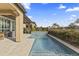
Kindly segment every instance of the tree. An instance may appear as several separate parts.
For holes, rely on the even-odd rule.
[[[72,23],[68,26],[70,27],[74,27],[74,23]]]
[[[79,18],[77,18],[77,21],[76,19],[75,23],[79,23]]]
[[[59,28],[60,26],[56,23],[55,22],[52,26],[52,28]]]

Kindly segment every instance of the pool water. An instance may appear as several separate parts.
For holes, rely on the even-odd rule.
[[[79,54],[78,54],[72,50],[62,44],[54,39],[49,37],[48,35],[47,37],[47,32],[33,32],[32,34],[32,38],[35,38],[35,41],[29,55],[32,56],[78,56]]]

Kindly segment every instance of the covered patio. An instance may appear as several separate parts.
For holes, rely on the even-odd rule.
[[[11,17],[7,17],[10,18],[10,21],[8,21],[8,19],[6,19],[6,21],[3,20],[3,19],[6,18],[6,17],[4,17],[3,19],[0,19],[0,20],[2,20],[0,23],[2,22],[2,23],[4,23],[4,24],[2,24],[2,27],[0,27],[0,35],[2,35],[3,34],[4,37],[6,36],[4,34],[5,34],[5,32],[7,32],[7,31],[12,32],[13,33],[13,31],[15,32],[14,36],[15,36],[15,40],[17,42],[21,41],[23,39],[23,16],[24,16],[25,10],[22,6],[21,4],[10,3],[10,4],[9,3],[0,3],[0,16],[2,16],[3,17],[3,16],[11,16]],[[13,29],[13,26],[12,26],[12,21],[15,21],[15,24],[13,24],[13,25],[15,25],[15,27],[14,30],[12,30]],[[5,24],[5,25],[8,24],[7,28],[8,27],[8,31],[7,29],[6,26],[3,26]],[[11,18],[13,18],[11,19]],[[9,24],[9,23],[11,23]],[[6,29],[4,30],[4,29]],[[7,22],[8,21],[8,22]],[[4,23],[5,22],[5,23]],[[7,30],[7,31],[6,30]],[[1,37],[2,37],[2,36]]]

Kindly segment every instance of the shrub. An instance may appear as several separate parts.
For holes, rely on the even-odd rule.
[[[50,31],[48,31],[48,34],[50,34],[59,38],[63,40],[70,41],[68,42],[78,43],[79,45],[79,32],[75,31],[75,29],[65,29],[67,30],[59,29],[53,29]]]

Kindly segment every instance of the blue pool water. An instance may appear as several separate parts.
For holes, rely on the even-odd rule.
[[[54,39],[51,38],[47,36],[47,32],[33,32],[32,34],[32,38],[35,38],[35,42],[34,42],[33,46],[29,55],[32,56],[78,56],[79,54],[78,54],[67,47],[60,43]]]

